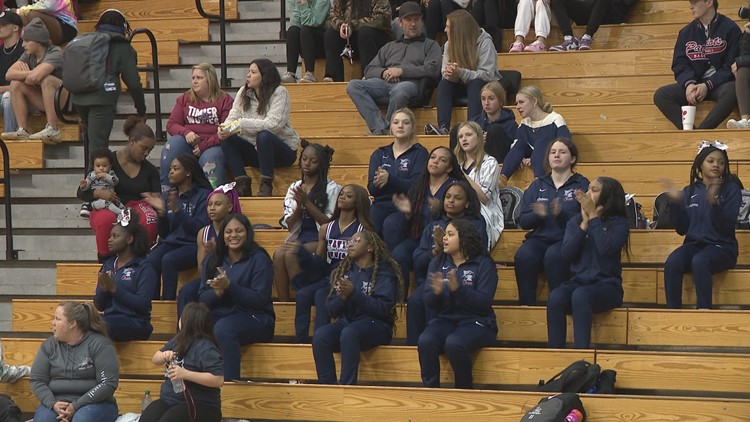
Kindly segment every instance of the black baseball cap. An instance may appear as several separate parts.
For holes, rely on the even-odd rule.
[[[415,14],[422,15],[422,9],[420,5],[413,1],[409,1],[402,4],[399,8],[399,18],[403,18],[410,15]]]
[[[21,17],[17,14],[9,10],[7,10],[0,13],[0,25],[5,25],[9,24],[16,25],[23,28],[23,23]]]

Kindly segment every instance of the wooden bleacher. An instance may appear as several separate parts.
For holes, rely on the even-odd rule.
[[[479,385],[532,388],[542,379],[546,379],[572,362],[581,359],[618,371],[617,390],[663,390],[688,392],[701,392],[708,391],[719,394],[746,393],[750,383],[745,374],[750,366],[750,354],[736,354],[602,350],[512,348],[489,347],[476,352],[474,362],[474,382]],[[267,381],[313,380],[317,378],[310,345],[266,343],[244,346],[242,352],[242,378]],[[358,380],[363,384],[374,383],[417,384],[421,382],[416,346],[382,346],[363,353]],[[126,376],[163,376],[163,367],[151,364],[151,356],[165,343],[157,341],[136,341],[115,344],[121,364],[121,375]],[[4,357],[16,364],[31,365],[44,338],[5,338]],[[441,356],[441,383],[451,384],[453,379],[452,369],[446,358]],[[724,376],[718,379],[714,374],[725,369]],[[340,355],[335,353],[336,365],[340,365]],[[687,374],[684,366],[696,369]]]

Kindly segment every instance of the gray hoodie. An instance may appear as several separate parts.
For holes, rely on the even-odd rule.
[[[487,82],[500,80],[502,78],[497,69],[497,52],[494,46],[491,36],[482,28],[480,34],[477,40],[476,45],[478,57],[478,62],[477,69],[465,69],[459,77],[460,81],[465,84],[474,79],[480,79]],[[448,55],[449,40],[444,45],[442,61],[441,74],[445,69],[447,64],[451,61]],[[458,78],[450,81],[453,82],[458,82]]]
[[[77,410],[88,404],[104,402],[116,402],[113,395],[118,385],[119,377],[119,364],[116,351],[110,340],[106,337],[94,332],[87,332],[79,343],[73,346],[50,337],[43,342],[33,362],[30,377],[30,384],[35,395],[43,406],[51,409],[57,401],[71,402]]]

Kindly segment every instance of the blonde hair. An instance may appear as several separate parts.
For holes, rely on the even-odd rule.
[[[478,25],[470,13],[462,9],[449,13],[446,20],[450,20],[449,37],[450,41],[447,44],[446,52],[449,60],[457,63],[459,67],[473,70],[477,69],[479,60],[476,45],[478,39],[481,31]]]
[[[389,123],[389,127],[396,115],[400,113],[407,115],[407,116],[411,122],[412,126],[412,131],[410,135],[409,140],[412,144],[418,142],[418,136],[416,128],[417,123],[416,118],[414,114],[410,109],[405,107],[397,110],[393,112],[391,116],[391,120]]]
[[[480,94],[485,91],[491,91],[498,99],[500,103],[501,108],[507,104],[507,94],[505,88],[497,81],[491,81],[483,86],[480,92]]]
[[[220,95],[221,97],[225,93],[221,90],[215,68],[210,64],[206,62],[202,62],[192,67],[192,70],[201,70],[206,78],[208,83],[209,97],[209,102],[213,102],[219,99]],[[199,103],[202,101],[197,96],[192,87],[188,91],[192,103]]]
[[[531,99],[535,99],[538,107],[548,114],[554,111],[551,105],[545,101],[543,95],[541,91],[537,86],[533,85],[529,85],[520,89],[518,92],[518,95],[523,95]]]
[[[457,138],[459,133],[462,128],[467,127],[471,129],[480,140],[474,153],[474,163],[475,161],[476,174],[480,174],[481,166],[486,154],[484,147],[484,142],[483,131],[479,124],[473,121],[466,121],[458,125],[457,132]],[[467,160],[468,156],[467,152],[461,148],[460,142],[457,142],[454,152],[457,157],[459,163],[462,167]]]

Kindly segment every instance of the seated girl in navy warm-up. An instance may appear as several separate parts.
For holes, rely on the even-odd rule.
[[[665,264],[664,283],[668,308],[682,308],[683,277],[685,273],[692,273],[695,284],[698,309],[710,309],[712,304],[712,275],[735,267],[738,255],[738,245],[735,233],[736,220],[742,199],[741,188],[736,177],[729,172],[728,146],[719,141],[710,142],[702,141],[690,172],[690,184],[679,192],[672,183],[668,190],[671,198],[670,213],[678,234],[685,235],[684,243],[669,255]]]
[[[341,365],[340,384],[356,384],[361,351],[390,343],[394,330],[394,323],[396,316],[395,308],[403,283],[397,263],[389,257],[388,251],[383,242],[375,232],[365,231],[354,234],[349,243],[347,256],[331,275],[331,290],[327,302],[327,307],[331,316],[338,318],[336,322],[322,327],[313,334],[313,351],[319,384],[336,384],[335,365],[333,355],[335,351],[341,350]]]
[[[628,246],[629,227],[625,212],[625,194],[621,184],[617,180],[607,177],[600,177],[592,181],[587,192],[578,190],[574,193],[581,207],[580,215],[570,219],[567,224],[562,247],[562,258],[570,263],[571,278],[550,293],[547,305],[548,342],[550,347],[561,348],[565,346],[566,338],[566,314],[573,314],[574,341],[575,348],[590,348],[593,313],[603,312],[621,306],[623,299],[621,253]]]

